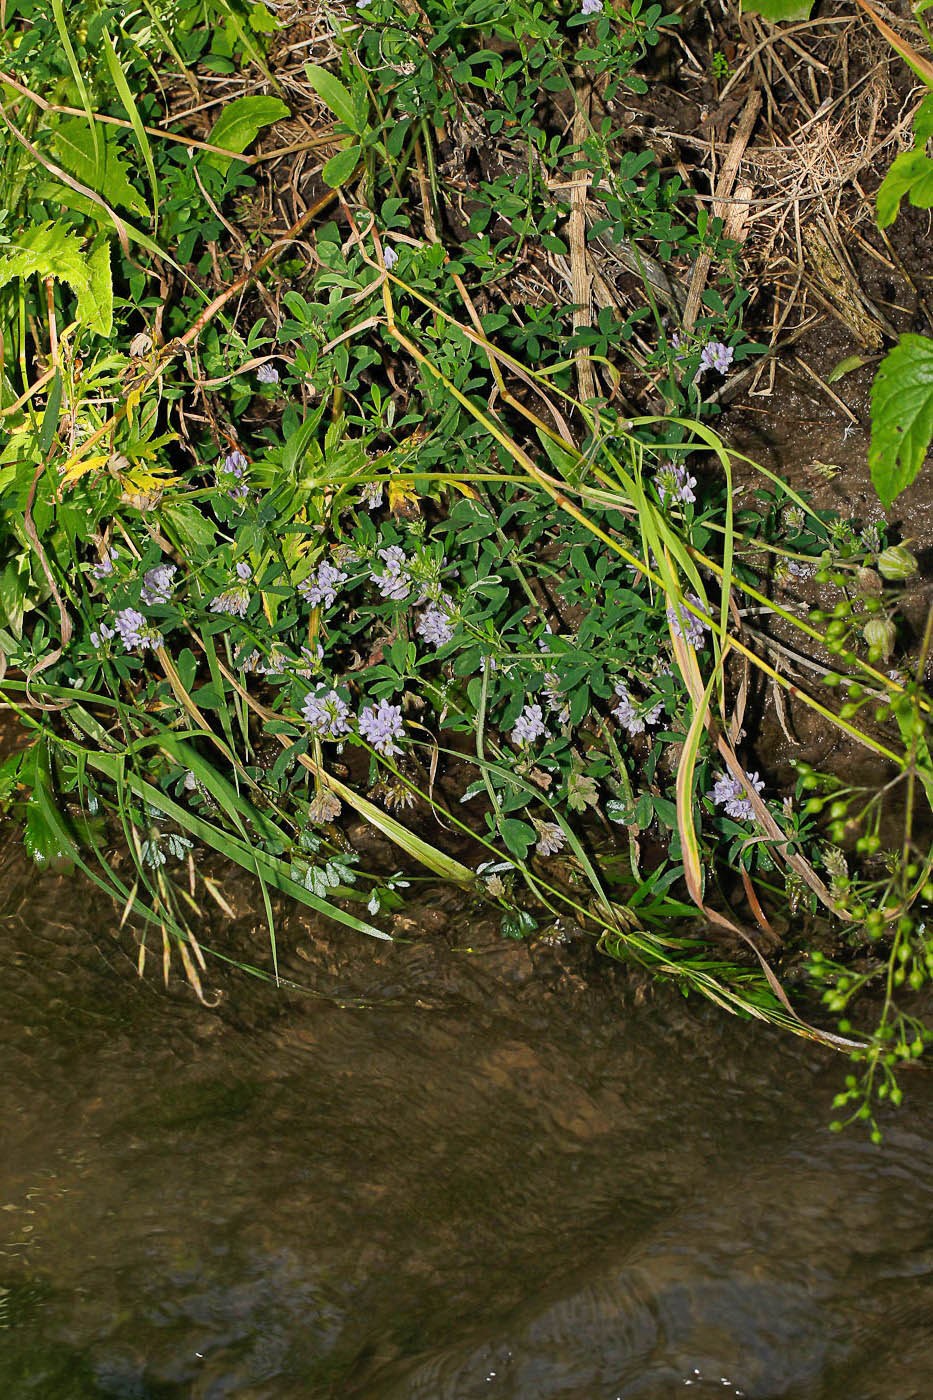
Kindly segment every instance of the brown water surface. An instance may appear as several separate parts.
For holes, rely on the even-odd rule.
[[[742,1395],[767,1400],[906,1400],[933,1395],[933,1081],[915,1073],[906,1108],[886,1121],[884,1147],[825,1130],[842,1066],[816,1048],[660,992],[638,1005],[609,964],[595,962],[586,981],[573,976],[575,952],[504,944],[440,897],[426,901],[411,942],[395,948],[285,920],[280,945],[286,977],[368,1002],[350,1009],[211,965],[222,1000],[208,1012],[181,986],[135,981],[111,905],[72,880],[37,879],[12,837],[0,853],[1,924],[0,1395],[5,1400],[221,1400],[474,1400],[662,1400],[677,1396]],[[262,933],[240,928],[262,956]]]

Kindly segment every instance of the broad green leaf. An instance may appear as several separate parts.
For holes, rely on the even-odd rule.
[[[876,198],[877,221],[880,228],[884,229],[893,222],[899,211],[901,201],[906,194],[912,206],[919,208],[933,208],[933,161],[921,149],[912,149],[896,157],[878,190]]]
[[[248,16],[248,21],[251,29],[256,33],[275,33],[279,26],[275,17],[261,0],[259,2],[251,5]]]
[[[58,874],[72,871],[74,848],[69,843],[62,827],[57,827],[48,821],[40,803],[34,795],[26,805],[24,840],[27,852],[40,871],[51,870]]]
[[[108,132],[98,132],[101,160],[97,160],[95,153],[94,133],[84,120],[77,118],[64,121],[56,128],[53,141],[54,153],[59,164],[82,183],[101,195],[107,203],[143,215],[149,212],[145,201],[129,180],[126,163],[113,136]]]
[[[103,335],[110,334],[112,316],[112,293],[110,303],[110,320],[108,320],[106,300],[102,299],[100,285],[92,286],[92,277],[100,278],[101,270],[92,275],[87,255],[82,252],[80,238],[59,222],[33,226],[17,236],[15,250],[0,258],[0,289],[15,278],[27,278],[33,275],[43,278],[51,278],[66,282],[76,294],[78,319],[92,331]]]
[[[225,107],[211,130],[208,139],[209,143],[240,154],[253,142],[262,128],[291,115],[288,108],[279,98],[264,96],[249,96],[234,100]],[[229,158],[211,153],[206,160],[225,173],[230,163]]]
[[[104,238],[93,249],[87,259],[89,294],[89,306],[93,306],[95,325],[100,334],[109,336],[113,322],[113,287],[109,238]]]
[[[198,562],[202,561],[213,547],[215,542],[215,529],[208,517],[191,502],[182,501],[175,504],[162,505],[162,514],[170,533],[175,535],[184,552]]]
[[[325,184],[332,188],[336,188],[346,183],[358,166],[362,152],[360,146],[351,146],[336,153],[325,165],[322,171],[322,178]]]
[[[352,95],[342,82],[326,69],[316,64],[306,64],[305,69],[306,75],[311,86],[326,105],[348,129],[358,136],[362,137],[365,127],[358,117]]]
[[[924,461],[933,433],[933,338],[906,333],[883,360],[873,382],[871,400],[871,438],[869,460],[872,480],[878,495],[886,509],[917,475]]]
[[[757,14],[773,23],[808,19],[815,0],[742,0],[741,12]]]

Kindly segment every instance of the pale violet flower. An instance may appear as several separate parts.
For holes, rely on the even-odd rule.
[[[654,481],[662,504],[675,503],[693,503],[696,499],[694,489],[698,480],[689,474],[685,465],[668,462],[662,465],[655,474]]]
[[[378,552],[385,565],[385,570],[382,574],[372,573],[371,578],[379,589],[383,597],[398,601],[402,601],[408,597],[411,587],[411,579],[409,571],[409,562],[400,546],[394,545]]]
[[[547,733],[541,706],[536,703],[525,705],[517,719],[511,734],[512,741],[517,745],[532,744]]]
[[[149,648],[157,649],[163,645],[163,635],[150,624],[145,615],[136,609],[126,608],[117,613],[114,620],[116,632],[120,635],[125,651],[143,651]]]
[[[701,352],[700,366],[697,374],[697,378],[711,368],[726,376],[735,356],[733,348],[721,342],[711,342],[704,346]]]
[[[385,757],[391,757],[402,752],[396,741],[404,736],[404,726],[400,705],[393,705],[384,699],[362,710],[359,717],[359,731],[361,736],[379,753]]]
[[[101,581],[114,573],[114,562],[118,557],[118,551],[111,547],[100,561],[92,566],[90,570],[91,576],[97,581]]]
[[[222,468],[215,470],[215,476],[218,486],[225,488],[230,499],[237,500],[243,500],[249,495],[249,489],[245,479],[247,472],[248,464],[245,456],[240,450],[233,450],[225,459]]]
[[[264,384],[276,384],[279,380],[279,372],[269,361],[260,365],[256,372],[256,378],[259,383]]]
[[[196,776],[192,770],[186,770],[183,779],[183,789],[186,791],[194,791],[198,785]]]
[[[115,634],[115,630],[102,621],[99,630],[90,632],[90,640],[93,647],[98,648],[104,643],[112,639]]]
[[[697,649],[704,645],[704,632],[710,630],[710,624],[705,615],[702,619],[696,616],[681,604],[680,609],[682,622],[673,603],[669,603],[667,610],[667,616],[673,634]],[[687,594],[687,601],[700,611],[705,613],[702,603],[695,593]]]
[[[240,573],[238,565],[237,570],[239,580],[221,593],[215,596],[209,605],[209,611],[216,613],[222,613],[240,617],[245,616],[250,600],[250,591],[246,581]]]
[[[744,783],[730,773],[723,773],[717,779],[712,790],[708,795],[716,805],[724,806],[726,814],[736,820],[753,820],[755,813],[747,793],[753,791],[757,794],[762,792],[764,785],[757,772],[746,775]]]
[[[298,591],[309,605],[316,606],[323,604],[326,609],[332,607],[342,584],[346,582],[348,575],[328,560],[323,560],[315,572],[298,585]]]
[[[148,605],[169,603],[176,566],[161,564],[147,571],[144,576],[140,596],[142,604]]]
[[[452,600],[446,595],[442,595],[436,604],[432,603],[424,609],[417,623],[417,632],[429,645],[438,648],[451,641],[456,633],[451,623],[454,607]]]
[[[384,262],[387,270],[394,268],[398,261],[398,253],[390,246],[384,247]]]
[[[621,726],[631,737],[645,732],[646,726],[657,724],[663,711],[663,703],[658,703],[647,709],[643,703],[638,707],[629,692],[624,682],[619,681],[614,687],[615,693],[619,698],[619,702],[612,712]]]
[[[349,732],[351,727],[351,718],[349,706],[333,689],[327,692],[308,693],[302,707],[302,713],[313,733],[322,738],[336,739]]]
[[[252,577],[252,569],[248,562],[241,560],[236,563],[235,568],[236,573],[239,579],[244,582],[248,580]]]
[[[586,16],[603,13],[603,0],[582,0],[580,7],[580,13]]]
[[[360,501],[372,510],[379,508],[382,504],[384,496],[384,483],[380,481],[367,482],[360,488]]]
[[[537,834],[536,852],[545,857],[558,853],[563,848],[566,839],[564,831],[558,823],[542,821],[533,818],[532,822]]]
[[[549,710],[556,714],[558,723],[562,726],[568,725],[570,721],[570,705],[560,688],[560,680],[555,672],[549,671],[545,673],[545,685],[542,692],[548,705]]]

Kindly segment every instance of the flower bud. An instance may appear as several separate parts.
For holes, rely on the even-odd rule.
[[[878,570],[885,579],[889,581],[906,580],[918,571],[918,563],[913,554],[905,546],[898,545],[887,547],[878,558]]]
[[[863,628],[862,635],[870,648],[879,647],[886,662],[893,651],[896,638],[896,630],[894,624],[889,620],[880,616],[873,616],[867,620]]]

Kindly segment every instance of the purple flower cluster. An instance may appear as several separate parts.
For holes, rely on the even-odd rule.
[[[248,584],[252,572],[250,566],[244,561],[239,561],[236,566],[238,581],[212,599],[208,609],[212,612],[241,617],[245,616],[250,602],[251,594]]]
[[[560,688],[560,680],[557,674],[551,670],[545,673],[545,685],[542,691],[550,711],[556,714],[558,722],[562,727],[570,723],[570,705]]]
[[[142,603],[147,606],[159,604],[165,604],[169,602],[173,585],[173,579],[177,570],[175,565],[161,564],[147,571],[144,576],[140,597]]]
[[[693,503],[696,499],[694,489],[697,483],[696,478],[689,474],[685,465],[666,462],[656,472],[654,481],[662,504],[675,503]]]
[[[235,500],[243,500],[249,495],[249,489],[245,479],[248,465],[245,455],[240,450],[235,450],[225,457],[222,469],[215,471],[215,478],[218,485],[226,488],[229,498]]]
[[[348,733],[351,727],[351,718],[349,706],[334,690],[308,693],[302,707],[302,713],[313,733],[322,739],[337,739]]]
[[[411,587],[410,565],[402,548],[396,544],[378,552],[385,565],[385,570],[382,574],[372,573],[371,578],[379,589],[383,597],[397,601],[403,601],[408,597]]]
[[[603,0],[582,0],[579,13],[585,16],[603,13]]]
[[[269,361],[260,365],[256,372],[256,378],[259,383],[265,385],[279,383],[279,372]]]
[[[701,352],[700,364],[697,376],[698,377],[710,369],[714,369],[723,376],[727,374],[734,358],[734,351],[732,347],[720,342],[713,341],[704,346]]]
[[[737,820],[752,820],[755,814],[747,793],[753,791],[757,794],[762,792],[764,785],[757,771],[745,777],[744,783],[730,773],[723,773],[717,779],[709,796],[716,805],[724,806],[726,814]]]
[[[91,631],[90,636],[91,644],[96,648],[112,639],[115,634],[115,630],[101,621],[99,631]]]
[[[704,643],[704,632],[711,630],[710,624],[705,615],[705,608],[696,594],[692,593],[687,596],[687,601],[704,614],[702,619],[696,616],[682,605],[680,607],[680,617],[673,603],[668,603],[667,616],[671,629],[675,636],[685,641],[695,648],[700,648]]]
[[[645,732],[646,726],[657,724],[663,710],[663,704],[659,703],[647,710],[644,706],[639,709],[624,683],[620,681],[614,687],[615,693],[619,698],[619,703],[613,708],[613,713],[620,725],[631,737]]]
[[[524,706],[516,721],[511,734],[512,742],[519,746],[533,743],[543,736],[547,734],[541,706],[535,702]]]
[[[163,645],[163,635],[151,625],[143,613],[133,608],[126,608],[116,614],[114,620],[115,628],[120,637],[126,651],[143,651],[149,648],[157,649]]]
[[[417,624],[417,632],[429,645],[438,648],[451,641],[455,634],[452,619],[455,609],[452,599],[448,595],[442,594],[438,601],[427,606],[422,613]]]
[[[323,560],[315,572],[298,585],[298,592],[311,607],[323,604],[326,609],[332,607],[336,599],[338,590],[347,579],[347,574],[329,561]]]
[[[366,482],[360,489],[360,501],[373,511],[382,505],[384,494],[384,483],[380,481]]]
[[[404,725],[400,706],[391,704],[383,699],[376,705],[369,706],[361,711],[359,718],[359,733],[379,753],[386,757],[392,757],[402,751],[395,741],[404,737]]]

